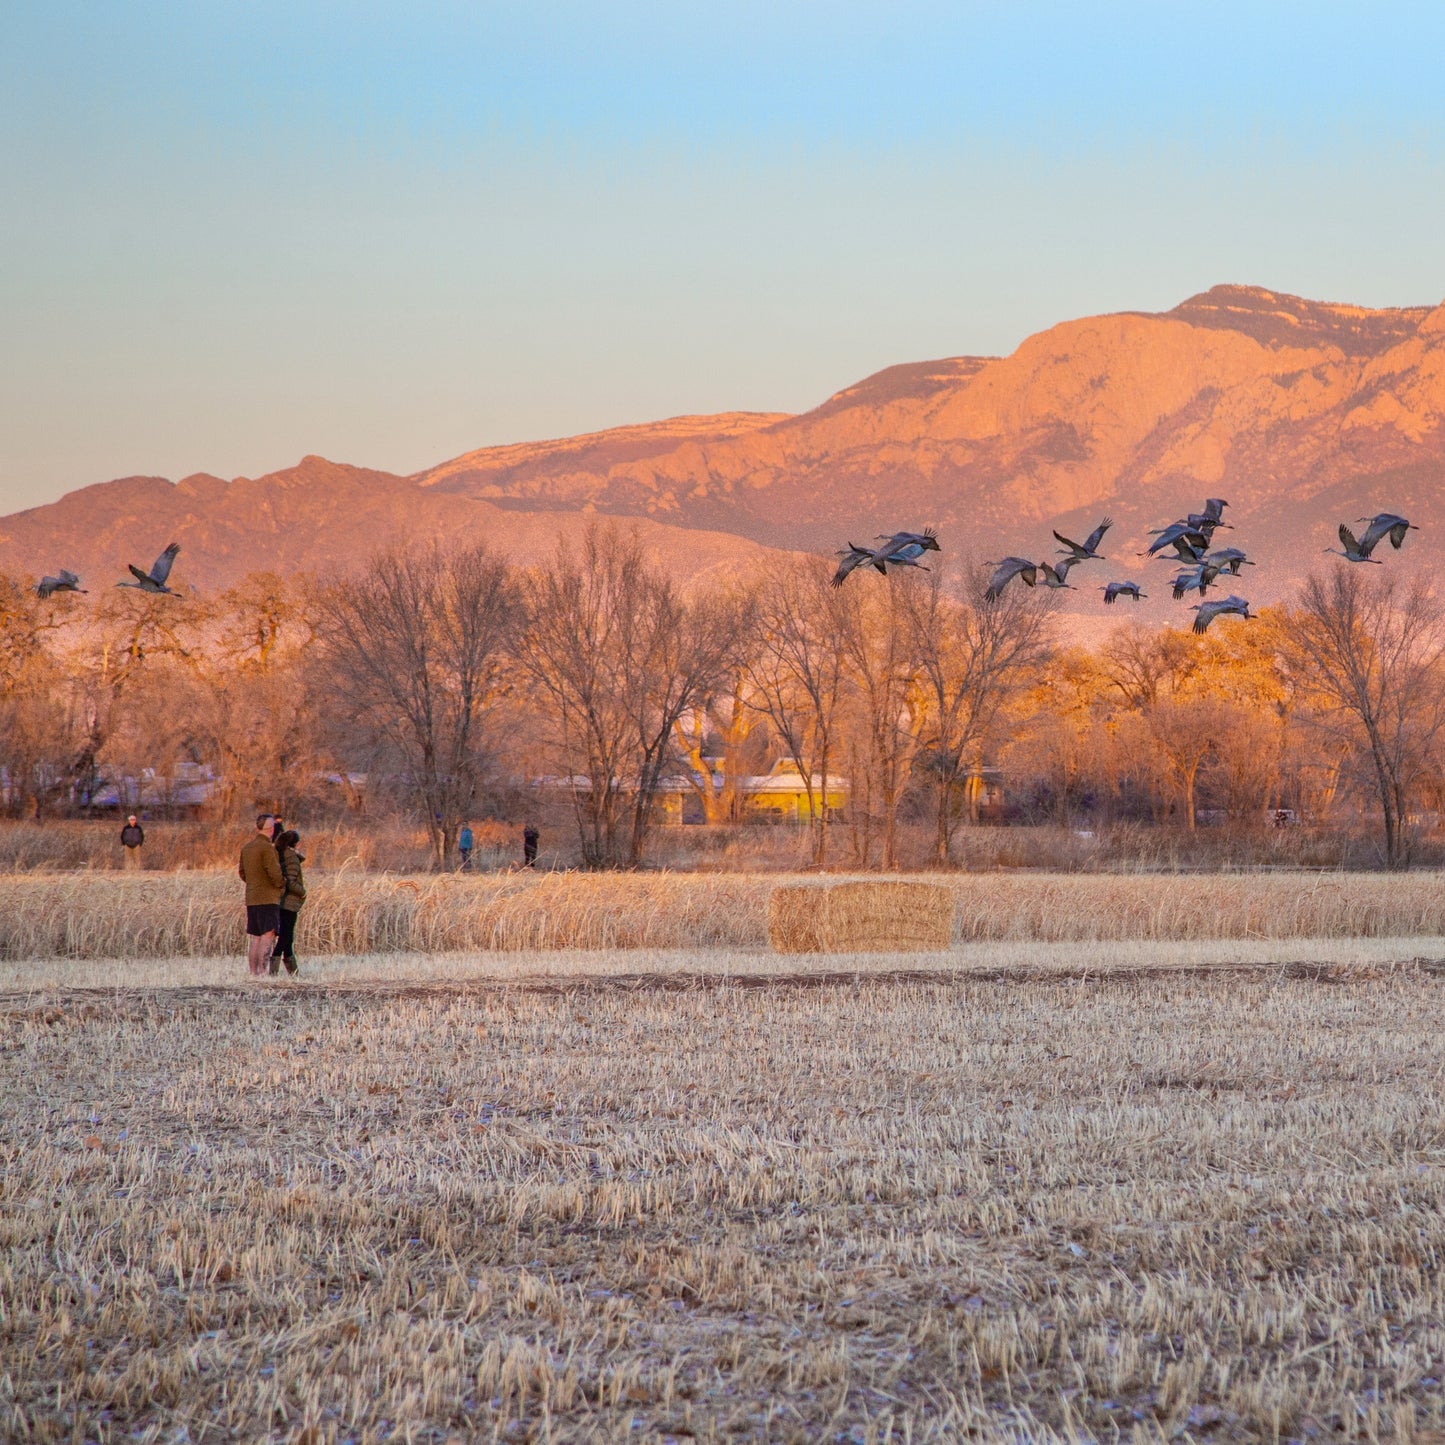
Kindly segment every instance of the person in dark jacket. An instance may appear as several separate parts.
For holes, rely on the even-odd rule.
[[[461,871],[471,871],[471,859],[474,847],[474,838],[473,831],[469,823],[463,823],[458,836],[458,846],[461,862]]]
[[[294,940],[297,917],[307,895],[302,868],[304,857],[297,849],[300,834],[291,828],[281,832],[274,841],[286,886],[280,903],[279,930],[275,946],[270,958],[270,974],[277,974],[280,963],[284,961],[288,974],[295,975],[298,971],[298,963],[295,955]]]
[[[529,821],[524,828],[523,834],[524,852],[524,866],[528,868],[534,868],[537,852],[539,837],[538,829]]]
[[[141,868],[141,857],[140,850],[144,843],[145,835],[136,815],[129,815],[126,823],[119,835],[124,848],[124,866],[128,870]]]
[[[280,904],[287,888],[278,855],[270,836],[272,815],[268,813],[256,816],[256,831],[241,850],[238,871],[245,884],[246,926],[248,941],[248,965],[251,975],[264,976],[280,925]]]

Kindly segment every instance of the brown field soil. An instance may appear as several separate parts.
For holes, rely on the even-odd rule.
[[[780,883],[821,881],[815,876],[711,873],[417,875],[412,877],[343,872],[312,877],[298,928],[298,949],[304,956],[410,952],[641,948],[766,948],[768,941],[768,901]],[[924,874],[949,891],[955,901],[954,941],[1032,941],[1048,945],[1113,940],[1191,941],[1216,939],[1391,938],[1445,935],[1445,874],[1292,873],[1228,875],[1076,874]],[[235,953],[243,948],[240,884],[233,872],[0,874],[0,960],[186,957]]]
[[[609,955],[625,978],[567,977],[554,960],[531,960],[531,980],[328,982],[118,990],[54,988],[70,965],[35,970],[32,987],[0,997],[0,1438],[45,1440],[660,1440],[1440,1439],[1445,1341],[1445,1075],[1438,1036],[1445,982],[1437,964],[1313,963],[1307,939],[1293,964],[1180,968],[1180,950],[1118,944],[1133,966],[1068,975],[1003,967],[984,977],[920,957],[909,973],[828,970],[735,976],[650,972],[650,956]]]

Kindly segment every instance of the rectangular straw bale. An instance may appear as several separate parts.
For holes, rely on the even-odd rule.
[[[952,940],[954,904],[949,888],[920,882],[862,881],[830,885],[779,886],[770,896],[768,910],[769,938],[773,950],[780,953],[898,952],[932,951],[947,948]]]

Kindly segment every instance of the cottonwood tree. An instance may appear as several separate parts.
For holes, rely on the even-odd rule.
[[[1440,607],[1423,576],[1403,576],[1389,569],[1370,576],[1345,564],[1337,564],[1328,574],[1312,574],[1280,621],[1285,659],[1318,724],[1353,748],[1380,808],[1385,862],[1392,869],[1408,867],[1411,853],[1409,807],[1412,793],[1437,765],[1437,746],[1445,719],[1445,628]]]
[[[1002,712],[1048,656],[1048,628],[1054,597],[1043,599],[1015,587],[992,602],[986,599],[987,570],[974,561],[964,565],[958,585],[952,585],[943,569],[931,573],[926,583],[899,589],[926,713],[920,757],[936,791],[934,860],[946,863],[954,833],[961,819],[960,795],[980,773],[985,749]],[[971,792],[966,801],[967,816],[977,821],[976,800]]]
[[[1186,828],[1192,833],[1196,828],[1197,789],[1200,777],[1207,764],[1216,756],[1221,729],[1227,724],[1228,710],[1216,700],[1164,698],[1145,709],[1143,715],[1148,737],[1162,762],[1162,774],[1174,792],[1183,814]]]
[[[384,552],[373,559],[364,575],[334,585],[317,600],[317,632],[330,709],[352,736],[368,747],[374,767],[386,767],[423,814],[437,868],[445,867],[461,822],[482,783],[490,745],[489,723],[503,692],[505,670],[519,612],[515,577],[506,563],[480,546],[448,552],[435,548]]]
[[[725,825],[742,822],[744,797],[740,787],[742,779],[762,765],[768,730],[758,712],[749,705],[750,683],[746,663],[738,662],[730,667],[730,675],[705,706],[695,707],[681,717],[673,729],[678,748],[688,767],[688,779],[700,803],[706,823]],[[711,760],[706,754],[709,745],[720,751],[718,774],[713,773]],[[746,622],[740,630],[745,639],[753,630]]]
[[[38,819],[44,797],[63,772],[68,741],[65,715],[56,693],[61,679],[45,645],[47,621],[41,606],[20,579],[0,575],[0,768],[3,772],[3,791],[0,795],[5,811],[14,816],[33,813]]]
[[[520,635],[517,655],[540,703],[546,704],[558,759],[572,799],[584,863],[591,868],[636,866],[643,860],[659,785],[667,767],[676,762],[675,728],[684,714],[706,704],[737,648],[742,610],[736,598],[706,593],[688,598],[671,578],[648,562],[640,541],[615,526],[588,528],[578,554],[563,545],[549,562],[525,577],[526,621]]]
[[[809,557],[792,567],[768,572],[755,593],[753,642],[747,658],[748,705],[763,716],[800,775],[810,809],[813,862],[820,867],[827,861],[830,819],[827,806],[829,778],[835,775],[839,715],[845,684],[844,634],[848,628],[849,598],[831,584],[832,566],[823,559]]]
[[[857,856],[865,866],[871,862],[874,833],[881,832],[881,865],[888,870],[898,866],[898,814],[927,711],[905,593],[921,584],[922,578],[894,572],[879,580],[876,587],[852,589],[843,619],[842,648],[854,706],[852,818]]]
[[[68,665],[67,647],[80,625],[76,599],[64,596],[41,602],[23,580],[0,573],[0,769],[4,770],[6,804],[11,814],[32,814],[38,821],[47,806],[68,798],[72,789],[84,796],[90,775],[81,701],[73,671]]]
[[[196,727],[200,749],[216,764],[220,778],[219,802],[223,813],[260,805],[278,808],[291,817],[302,798],[314,794],[323,767],[318,692],[311,684],[307,658],[316,640],[309,603],[312,587],[302,579],[285,580],[271,572],[250,575],[218,597],[213,605]]]

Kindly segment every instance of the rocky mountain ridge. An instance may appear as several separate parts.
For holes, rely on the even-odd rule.
[[[633,519],[667,564],[684,573],[740,567],[772,546],[822,551],[899,526],[937,525],[952,550],[1050,556],[1052,526],[1084,532],[1105,512],[1117,522],[1106,547],[1112,563],[1090,567],[1089,584],[1131,574],[1163,591],[1163,564],[1138,560],[1149,531],[1214,494],[1230,500],[1231,539],[1261,558],[1250,580],[1259,601],[1275,599],[1333,543],[1336,524],[1387,507],[1422,523],[1421,548],[1445,526],[1445,306],[1377,310],[1305,300],[1255,287],[1217,286],[1164,313],[1125,312],[1065,322],[1029,338],[1006,358],[957,357],[885,368],[800,415],[736,413],[685,418],[545,442],[479,449],[408,478],[308,458],[296,467],[255,480],[129,478],[73,493],[54,504],[0,519],[0,567],[34,571],[72,559],[82,567],[124,565],[116,550],[152,551],[173,536],[184,544],[192,580],[210,586],[252,566],[350,566],[390,537],[484,537],[521,560],[536,560],[595,512]]]

